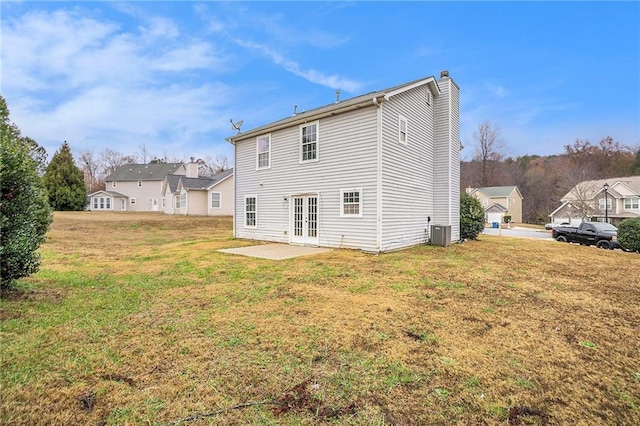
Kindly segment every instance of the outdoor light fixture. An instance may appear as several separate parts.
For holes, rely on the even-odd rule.
[[[603,187],[605,194],[605,222],[609,223],[608,222],[608,191],[609,185],[606,183],[604,183]]]

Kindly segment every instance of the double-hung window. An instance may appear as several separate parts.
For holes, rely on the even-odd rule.
[[[257,228],[257,196],[245,196],[245,227],[250,228]]]
[[[142,187],[143,185],[143,181],[138,181],[137,183],[138,187]]]
[[[342,190],[340,195],[341,199],[340,206],[341,210],[340,212],[340,216],[345,217],[362,217],[362,190],[358,188],[356,189]]]
[[[221,208],[221,193],[219,192],[211,192],[211,208],[217,209]]]
[[[111,198],[109,197],[105,197],[105,205],[107,210],[110,210],[111,208]]]
[[[612,199],[609,197],[607,197],[606,202],[606,210],[611,210],[612,208]],[[601,198],[600,200],[599,198],[599,206],[600,210],[605,210],[605,198]]]
[[[300,148],[300,162],[314,161],[318,161],[318,145],[319,141],[318,128],[318,122],[313,122],[315,123],[305,124],[300,126],[300,139],[301,143]]]
[[[624,206],[625,210],[635,209],[639,209],[640,207],[640,198],[625,198],[624,202]]]
[[[257,137],[257,169],[270,168],[270,141],[271,135],[265,135]]]
[[[399,142],[404,145],[408,144],[408,121],[405,117],[401,116],[399,116],[399,123],[398,132]]]
[[[187,195],[186,191],[184,191],[180,193],[180,202],[181,208],[186,208],[187,206]]]

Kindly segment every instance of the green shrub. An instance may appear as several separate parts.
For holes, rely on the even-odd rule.
[[[479,200],[465,192],[461,192],[460,203],[460,229],[461,239],[468,239],[475,240],[483,230],[485,225],[485,217],[484,210]]]
[[[10,122],[8,108],[4,99],[0,95],[0,267],[0,287],[1,291],[10,290],[15,286],[15,281],[37,271],[40,263],[38,248],[45,238],[51,219],[51,215],[44,186],[37,172],[39,164],[30,154],[39,152],[34,141],[26,137],[22,137],[18,128]]]
[[[510,223],[512,219],[512,216],[504,216],[503,219],[504,223]]]
[[[640,252],[640,217],[636,218],[627,219],[621,222],[618,227],[618,241],[622,247],[628,250]]]

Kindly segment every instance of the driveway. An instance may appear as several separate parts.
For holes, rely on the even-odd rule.
[[[530,238],[545,239],[550,241],[554,241],[551,237],[551,231],[545,230],[540,230],[516,226],[508,229],[504,228],[485,228],[482,233],[486,235],[494,235],[511,237]]]

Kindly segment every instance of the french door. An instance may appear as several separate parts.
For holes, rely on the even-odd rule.
[[[318,245],[318,197],[315,195],[306,195],[302,196],[295,196],[291,197],[292,201],[291,214],[291,225],[290,242],[295,244],[312,245]]]

